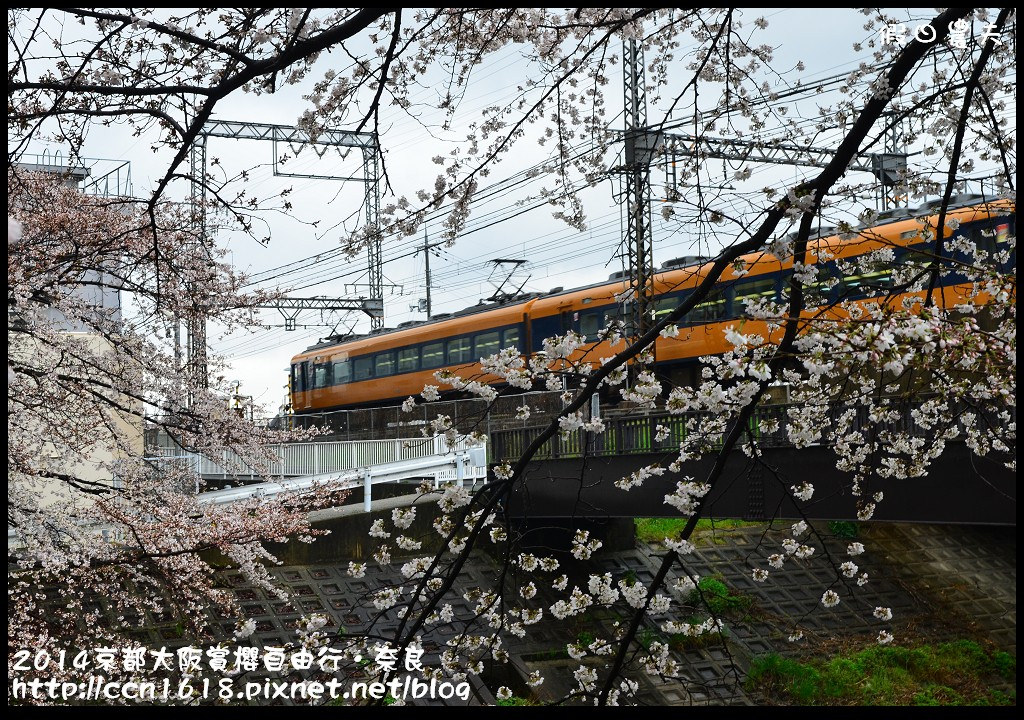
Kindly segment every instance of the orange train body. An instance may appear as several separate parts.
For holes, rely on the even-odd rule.
[[[620,317],[621,307],[614,299],[627,289],[626,280],[614,280],[581,288],[525,298],[505,305],[480,307],[406,327],[314,346],[292,358],[292,412],[299,413],[392,404],[421,391],[426,384],[440,385],[433,374],[444,367],[466,378],[497,384],[500,378],[482,375],[478,359],[512,345],[528,356],[538,351],[544,338],[574,330],[592,338],[609,319]],[[792,258],[782,261],[763,250],[742,257],[747,272],[739,274],[731,267],[725,270],[708,299],[690,313],[676,338],[659,338],[656,343],[656,364],[663,370],[692,366],[697,357],[724,353],[732,347],[725,339],[725,327],[743,322],[743,332],[768,336],[765,322],[739,318],[743,299],[762,297],[781,299],[782,283],[792,271]],[[920,241],[924,220],[934,229],[938,216],[907,218],[861,230],[856,238],[844,241],[835,235],[814,239],[809,243],[808,264],[817,264],[823,250],[834,259],[848,259],[887,247],[899,254]],[[960,221],[958,232],[976,233],[979,241],[995,248],[1013,233],[1015,207],[1009,202],[950,209],[946,218]],[[658,273],[654,280],[655,312],[659,315],[668,312],[705,278],[713,263],[705,262]],[[854,299],[867,303],[878,296],[857,297],[857,284],[883,284],[891,269],[840,279]],[[940,304],[952,307],[967,298],[971,284],[954,278],[941,287]],[[596,364],[616,351],[608,341],[588,343],[572,357]],[[1010,265],[1015,266],[1015,251],[1011,249]],[[838,317],[843,313],[837,308],[830,311]]]

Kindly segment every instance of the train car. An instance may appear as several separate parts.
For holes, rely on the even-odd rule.
[[[500,378],[482,375],[479,359],[511,346],[528,357],[542,349],[543,339],[574,329],[591,341],[573,356],[596,365],[625,346],[600,339],[599,334],[611,321],[622,318],[622,305],[615,299],[627,289],[626,279],[614,277],[609,281],[580,288],[526,296],[502,305],[481,305],[405,327],[315,345],[292,359],[290,385],[294,414],[393,405],[437,382],[433,374],[442,368],[498,385]],[[818,265],[817,282],[804,288],[819,305],[845,299],[865,301],[887,294],[894,270],[908,263],[926,264],[928,247],[921,234],[924,219],[934,228],[938,217],[924,213],[894,212],[888,222],[859,230],[856,238],[845,240],[825,229],[809,242],[808,263]],[[792,270],[792,258],[783,261],[763,250],[743,257],[746,273],[728,267],[707,299],[689,313],[676,338],[658,338],[655,351],[657,370],[674,383],[693,383],[699,376],[697,358],[731,350],[723,330],[743,315],[744,301],[762,298],[781,301]],[[989,256],[1014,234],[1015,207],[1007,202],[976,204],[964,199],[946,215],[960,222],[955,234],[969,236]],[[664,265],[654,279],[655,313],[660,317],[680,304],[709,273],[713,264],[697,257]],[[948,271],[943,278],[939,303],[951,307],[964,301],[971,287],[963,275]],[[885,248],[891,248],[894,255],[864,274],[844,274],[839,268],[840,262]],[[743,331],[771,337],[764,322],[746,320]],[[953,254],[949,267],[972,259]],[[1005,269],[1015,266],[1015,250],[1011,250]]]

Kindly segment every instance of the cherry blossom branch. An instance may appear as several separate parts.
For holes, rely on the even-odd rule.
[[[954,144],[948,167],[946,182],[935,230],[935,258],[931,263],[929,283],[925,300],[925,307],[933,304],[933,296],[937,286],[943,256],[946,231],[945,223],[948,206],[959,169],[960,158],[967,126],[969,112],[975,89],[979,84],[982,73],[995,47],[994,40],[983,44],[979,58],[966,84],[966,88],[954,139]],[[997,18],[994,26],[997,36],[1015,9],[1008,7],[1002,9]]]

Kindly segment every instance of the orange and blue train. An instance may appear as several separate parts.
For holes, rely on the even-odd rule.
[[[474,377],[499,386],[501,378],[481,374],[479,359],[511,346],[527,357],[541,351],[543,339],[574,330],[590,341],[573,356],[595,364],[616,351],[602,331],[611,321],[622,318],[623,305],[615,299],[627,289],[627,280],[615,275],[608,281],[569,290],[558,288],[547,293],[521,296],[502,304],[482,304],[457,312],[366,335],[335,339],[315,345],[292,358],[290,378],[292,412],[296,414],[392,405],[420,392],[426,384],[439,385],[433,374],[445,367],[467,378]],[[909,293],[893,294],[894,269],[905,264],[927,264],[934,244],[923,239],[922,230],[939,222],[934,207],[923,206],[915,212],[897,211],[872,227],[859,229],[854,239],[842,239],[830,228],[819,231],[809,244],[808,262],[819,266],[815,285],[805,288],[818,305],[842,300],[867,301],[886,295],[899,300]],[[747,300],[767,299],[781,301],[792,270],[792,258],[783,261],[763,250],[742,257],[747,273],[727,268],[706,300],[688,313],[676,338],[658,338],[654,366],[671,383],[695,383],[699,377],[698,358],[731,350],[723,329],[739,323]],[[1015,205],[1007,201],[979,203],[978,198],[964,198],[947,212],[947,219],[959,220],[959,227],[945,234],[967,235],[1001,271],[1015,268],[1015,246],[1008,241],[1015,233]],[[654,278],[655,314],[668,313],[688,296],[710,271],[712,263],[702,258],[683,258],[663,266]],[[938,302],[948,308],[964,302],[972,286],[955,267],[975,259],[953,252],[943,273]],[[893,249],[894,258],[860,274],[841,273],[837,263],[886,247]],[[771,337],[763,321],[745,320],[742,332]],[[994,260],[1002,249],[1009,251],[1002,260]]]

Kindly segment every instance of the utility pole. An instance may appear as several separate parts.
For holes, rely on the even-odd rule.
[[[382,236],[379,224],[379,206],[380,198],[378,158],[379,150],[376,134],[372,134],[373,143],[362,147],[363,159],[363,175],[365,183],[364,209],[366,226],[370,229],[370,236],[367,248],[369,293],[372,298],[379,298],[383,305]],[[371,328],[375,330],[384,328],[384,316],[382,311],[379,315],[371,315]]]
[[[883,117],[891,123],[886,135],[885,152],[874,156],[875,167],[874,173],[880,182],[878,202],[882,211],[908,204],[909,190],[906,185],[907,155],[901,141],[901,123],[897,118],[897,113],[884,113]]]
[[[422,247],[422,251],[425,256],[425,284],[426,286],[425,309],[428,321],[432,313],[432,297],[431,292],[432,284],[429,257],[432,249],[445,245],[444,241],[430,244],[428,240],[428,232],[426,227],[424,227],[424,243]],[[421,304],[420,311],[424,309]]]
[[[424,227],[424,245],[425,267],[425,278],[426,310],[427,320],[429,320],[432,314],[431,297],[431,286],[430,265],[429,261],[430,253],[430,247],[428,243],[427,227]]]
[[[625,163],[623,174],[626,209],[624,242],[628,261],[628,276],[632,305],[630,334],[638,338],[652,325],[654,304],[653,297],[654,268],[653,263],[653,242],[650,219],[650,165],[657,142],[657,134],[647,130],[647,116],[643,52],[634,39],[630,39],[624,48],[623,66],[624,72]]]
[[[181,338],[181,323],[180,318],[175,315],[173,319],[173,333],[175,370],[180,372],[182,365]]]
[[[197,296],[202,290],[193,283],[189,290],[193,303],[192,311],[186,320],[188,376],[193,387],[208,388],[207,346],[206,339],[206,313],[203,304],[205,299]],[[197,233],[196,244],[196,253],[205,255],[210,260],[210,252],[207,244],[206,203],[207,135],[200,133],[190,149],[190,162],[193,179],[190,196],[191,210]],[[189,389],[188,406],[191,408],[196,398]]]

